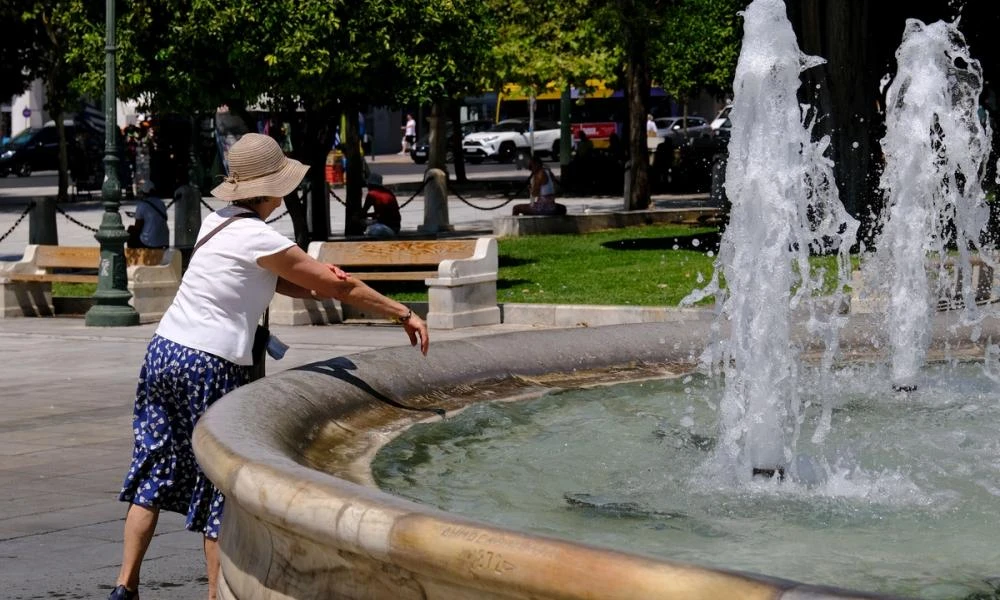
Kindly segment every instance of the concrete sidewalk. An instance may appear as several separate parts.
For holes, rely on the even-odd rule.
[[[7,600],[48,599],[104,599],[109,592],[119,569],[125,506],[116,499],[129,460],[132,445],[131,409],[140,363],[155,324],[128,328],[87,328],[82,319],[58,318],[0,320],[0,598]],[[143,568],[142,599],[201,600],[207,595],[200,535],[183,530],[182,516],[164,512]],[[268,364],[271,373],[336,356],[409,343],[400,327],[388,325],[338,325],[315,327],[274,327],[275,333],[291,347],[282,361]],[[432,330],[431,353],[441,341],[519,330],[528,326],[503,325],[450,331]]]

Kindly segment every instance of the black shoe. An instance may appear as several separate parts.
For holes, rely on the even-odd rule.
[[[139,600],[139,595],[137,590],[131,591],[127,589],[124,585],[119,585],[112,591],[107,600]]]

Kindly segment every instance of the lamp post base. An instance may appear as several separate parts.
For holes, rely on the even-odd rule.
[[[95,295],[98,302],[85,315],[85,326],[110,327],[123,327],[139,325],[139,313],[127,303],[130,294],[125,293],[124,304],[111,303],[103,304],[101,298]],[[114,301],[108,297],[108,301]]]

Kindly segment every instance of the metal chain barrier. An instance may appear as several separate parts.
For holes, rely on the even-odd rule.
[[[416,196],[420,194],[426,185],[428,180],[424,180],[420,187],[415,191],[412,196],[398,206],[401,209],[408,205],[409,203],[413,201]],[[333,199],[337,201],[341,204],[346,206],[346,202],[337,195],[333,188],[329,188],[329,194]]]
[[[63,215],[65,217],[71,222],[83,228],[96,233],[98,230],[98,228],[92,227],[76,219],[66,212],[57,204],[55,206],[56,211]]]
[[[461,201],[467,205],[478,210],[490,211],[502,208],[515,200],[523,191],[527,189],[531,178],[511,196],[505,201],[493,207],[486,207],[477,205],[469,201],[456,191],[450,189],[450,195],[454,195]],[[423,190],[429,179],[425,179],[420,186],[409,198],[398,206],[402,209],[415,199]],[[346,202],[338,196],[332,188],[329,188],[329,195],[340,203],[346,206]],[[558,189],[562,190],[561,182],[553,175],[551,175],[554,184]]]
[[[30,201],[22,213],[19,217],[7,232],[0,236],[0,242],[3,242],[19,225],[36,205],[35,201]]]
[[[401,209],[413,201],[416,196],[420,194],[426,185],[430,178],[425,178],[421,185],[414,193],[411,197],[401,204],[399,208]]]
[[[270,224],[275,222],[279,220],[290,213],[287,209],[285,211],[277,216],[265,221],[265,223]]]
[[[488,211],[500,209],[516,199],[514,197],[510,197],[505,201],[498,205],[493,207],[484,207],[476,205],[470,202],[459,194],[458,192],[452,191],[451,193],[457,197],[461,201],[473,208],[480,210]]]

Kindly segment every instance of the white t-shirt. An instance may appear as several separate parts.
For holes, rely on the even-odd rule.
[[[646,129],[648,134],[656,135],[658,133],[658,129],[655,121],[651,120],[647,120]]]
[[[174,342],[215,355],[240,365],[251,365],[253,339],[257,323],[273,297],[277,283],[277,275],[256,264],[258,258],[271,255],[291,247],[294,243],[258,218],[248,217],[234,220],[202,245],[194,254],[173,301],[161,320],[155,333]],[[244,207],[228,206],[206,217],[197,237],[202,238],[231,216],[248,212]]]
[[[139,238],[143,245],[152,248],[169,247],[169,231],[166,219],[167,210],[162,200],[155,196],[147,196],[136,202],[135,219],[144,222]]]
[[[409,136],[415,136],[416,130],[416,123],[414,119],[408,119],[405,124],[405,131],[404,135]]]

